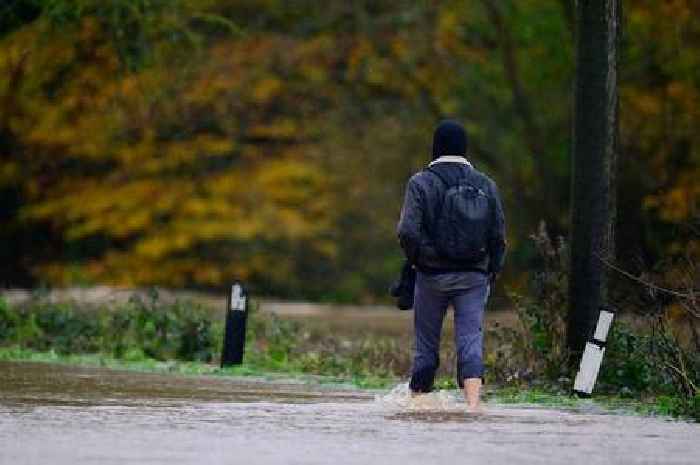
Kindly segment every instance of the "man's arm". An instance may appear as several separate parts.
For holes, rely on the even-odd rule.
[[[413,177],[408,182],[406,189],[405,196],[397,229],[400,244],[408,260],[412,264],[416,264],[419,255],[421,236],[421,232],[424,215],[423,209],[422,194]]]
[[[493,275],[500,273],[504,265],[506,244],[505,217],[501,200],[497,186],[493,183],[491,187],[494,207],[493,210],[493,226],[490,233],[488,246],[490,259],[489,262],[489,273]]]

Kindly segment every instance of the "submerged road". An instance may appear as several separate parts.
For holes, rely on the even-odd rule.
[[[319,385],[265,380],[165,375],[27,363],[0,362],[0,465],[43,464],[235,464],[507,464],[700,464],[700,425],[673,420],[607,413],[487,404],[483,414],[468,414],[454,392],[443,392],[411,400],[404,384],[389,392],[379,393]]]

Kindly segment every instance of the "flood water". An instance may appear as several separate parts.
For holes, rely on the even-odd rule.
[[[225,378],[167,375],[28,363],[0,363],[0,464],[162,464],[421,464],[444,463],[479,464],[700,464],[700,425],[662,419],[609,414],[593,409],[579,411],[487,404],[482,414],[468,414],[456,392],[442,392],[418,398],[409,398],[405,384],[390,391],[360,391],[349,388],[249,378]]]

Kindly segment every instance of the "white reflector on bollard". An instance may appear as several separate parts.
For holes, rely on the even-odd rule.
[[[601,310],[599,316],[598,322],[596,328],[593,338],[595,341],[605,342],[614,317],[614,313],[605,310]]]
[[[246,311],[246,297],[244,293],[240,284],[234,284],[232,287],[231,292],[230,309],[233,311]]]
[[[573,392],[579,395],[587,397],[591,395],[598,375],[605,349],[606,340],[614,317],[614,312],[611,307],[603,307],[600,311],[594,334],[589,342],[586,343],[579,370],[576,377]]]
[[[591,394],[601,365],[605,348],[589,342],[586,345],[581,362],[579,371],[576,377],[574,387],[574,392],[588,396]]]

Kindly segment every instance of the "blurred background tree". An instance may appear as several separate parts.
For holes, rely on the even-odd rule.
[[[0,229],[0,285],[153,284],[211,289],[235,277],[249,280],[258,293],[283,297],[365,302],[383,298],[402,260],[394,232],[406,179],[428,161],[432,130],[441,117],[455,117],[465,124],[471,136],[471,161],[498,181],[506,201],[511,251],[507,281],[517,284],[535,256],[527,237],[544,218],[553,236],[568,233],[571,102],[574,26],[571,2],[460,0],[425,2],[393,0],[341,2],[254,0],[8,0],[0,6]],[[697,227],[700,165],[698,118],[700,7],[690,0],[647,1],[626,5],[620,84],[621,139],[617,251],[626,267],[649,267],[671,256],[697,257],[699,246],[688,232]]]

